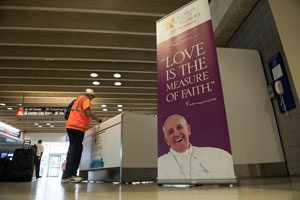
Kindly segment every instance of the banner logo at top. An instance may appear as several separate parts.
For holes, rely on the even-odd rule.
[[[170,18],[165,22],[165,26],[166,30],[167,31],[174,28],[174,24],[173,24],[175,20],[174,18]]]
[[[172,37],[198,25],[202,23],[211,19],[210,12],[206,8],[208,5],[208,3],[204,1],[193,1],[195,2],[189,4],[183,9],[179,10],[157,22],[157,44],[158,44]],[[200,9],[200,8],[204,8],[205,9]]]

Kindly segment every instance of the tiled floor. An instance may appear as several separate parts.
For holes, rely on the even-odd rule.
[[[182,200],[254,200],[300,200],[300,177],[284,177],[280,178],[256,179],[245,179],[240,181],[240,186],[234,186],[233,188],[222,186],[206,186],[187,188],[170,188],[159,186],[156,184],[149,184],[129,185],[125,184],[121,185],[114,185],[110,183],[91,183],[69,184],[61,184],[60,179],[54,178],[44,178],[30,182],[21,182],[17,183],[9,182],[4,182],[0,183],[0,200],[71,200],[75,199],[92,200],[143,200]]]

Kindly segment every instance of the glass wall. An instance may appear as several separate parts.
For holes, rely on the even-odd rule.
[[[40,175],[43,177],[58,177],[62,175],[62,171],[61,168],[62,164],[66,158],[66,154],[67,154],[69,143],[67,142],[43,142],[44,148],[44,152],[41,160]]]

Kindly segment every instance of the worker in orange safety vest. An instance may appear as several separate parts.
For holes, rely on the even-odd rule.
[[[66,125],[66,129],[69,137],[69,143],[70,143],[67,155],[67,159],[66,168],[63,173],[61,183],[78,183],[84,180],[76,175],[78,170],[81,158],[83,147],[82,143],[84,138],[84,132],[88,129],[91,118],[101,124],[102,120],[97,117],[91,110],[91,102],[95,97],[93,89],[86,89],[84,95],[77,97],[71,109],[68,120]]]

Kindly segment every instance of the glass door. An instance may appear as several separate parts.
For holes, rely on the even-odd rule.
[[[60,174],[61,156],[61,155],[54,154],[50,154],[49,157],[48,172],[47,176],[50,177],[58,177]]]

